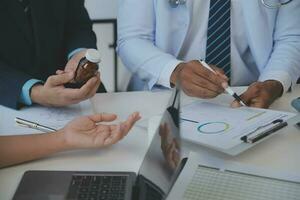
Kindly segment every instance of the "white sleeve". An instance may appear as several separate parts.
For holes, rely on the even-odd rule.
[[[147,82],[148,89],[152,89],[155,84],[160,84],[166,87],[170,87],[170,74],[180,61],[179,61],[173,56],[163,51],[155,46],[155,26],[156,22],[155,11],[155,0],[119,0],[118,5],[118,44],[117,51],[124,65],[133,73],[138,75],[140,79]]]
[[[300,76],[300,11],[300,1],[295,0],[290,3],[286,5],[281,7],[278,12],[277,20],[276,24],[276,28],[274,32],[274,42],[273,51],[269,60],[266,66],[259,79],[260,81],[271,80],[277,80],[282,83],[284,88],[284,92],[286,92],[295,85],[297,81]]]

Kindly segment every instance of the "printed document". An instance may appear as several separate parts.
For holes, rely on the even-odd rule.
[[[235,147],[241,143],[241,137],[256,131],[258,132],[262,129],[269,125],[272,125],[273,120],[282,119],[284,122],[296,115],[292,113],[270,110],[246,107],[232,108],[216,104],[204,102],[195,102],[182,107],[180,116],[181,120],[181,134],[184,139],[201,144],[205,146],[211,147],[222,150],[226,150]]]

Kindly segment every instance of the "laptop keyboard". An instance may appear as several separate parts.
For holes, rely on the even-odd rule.
[[[92,175],[73,175],[66,200],[124,200],[125,198],[127,176],[106,176],[100,175],[102,176]]]

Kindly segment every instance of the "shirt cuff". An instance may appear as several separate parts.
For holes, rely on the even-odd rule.
[[[73,56],[77,53],[81,51],[87,49],[85,48],[78,48],[72,51],[68,54],[68,59],[69,61],[72,57]]]
[[[178,65],[183,62],[183,61],[175,59],[173,60],[172,60],[166,64],[166,65],[161,72],[159,78],[157,82],[157,84],[163,86],[167,88],[171,88],[170,81],[171,76],[173,72]]]
[[[289,91],[292,86],[292,79],[290,75],[287,72],[283,71],[269,71],[268,73],[264,73],[259,77],[259,81],[264,82],[262,81],[273,80],[279,81],[282,84],[283,88],[283,93],[285,93]]]
[[[43,81],[35,79],[31,79],[29,80],[23,85],[20,97],[20,103],[24,103],[23,104],[28,106],[32,105],[32,101],[30,95],[31,88],[36,84],[39,83],[41,83],[42,85]]]

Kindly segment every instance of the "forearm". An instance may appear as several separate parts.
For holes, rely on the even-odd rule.
[[[284,88],[284,92],[288,92],[290,88],[295,85],[300,75],[300,59],[298,53],[300,49],[300,36],[299,38],[299,42],[292,42],[286,41],[276,45],[265,68],[262,72],[259,78],[259,81],[276,80],[280,82]]]
[[[127,68],[133,73],[139,76],[143,80],[147,80],[149,89],[152,89],[153,86],[158,83],[160,75],[165,71],[172,68],[174,69],[178,64],[183,62],[172,55],[164,52],[160,49],[154,45],[152,41],[145,39],[137,37],[133,39],[127,38],[119,39],[118,48],[118,53],[122,61]],[[170,78],[169,76],[167,82],[170,83]]]
[[[70,149],[66,144],[64,140],[63,134],[60,130],[58,132],[46,134],[29,135],[15,136],[0,136],[0,168],[33,160],[41,158],[58,152]]]
[[[168,47],[173,42],[169,37],[165,37],[164,33],[162,34],[157,33],[157,21],[156,17],[162,13],[156,13],[155,7],[157,6],[154,0],[146,0],[142,1],[138,0],[122,0],[118,5],[118,45],[117,50],[120,57],[125,66],[133,73],[136,75],[146,83],[147,83],[148,89],[152,89],[153,85],[160,85],[166,87],[170,87],[170,78],[171,74],[177,65],[182,62],[175,57],[175,51]],[[136,9],[140,11],[135,12]]]
[[[283,8],[279,9],[273,36],[273,48],[268,62],[260,78],[260,81],[270,80],[271,79],[279,81],[283,84],[285,93],[286,92],[295,85],[300,75],[300,58],[299,54],[300,48],[300,14],[299,10],[300,6],[300,1],[293,1],[293,4]]]

